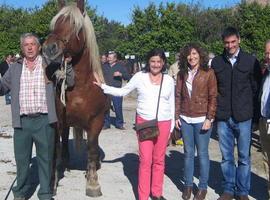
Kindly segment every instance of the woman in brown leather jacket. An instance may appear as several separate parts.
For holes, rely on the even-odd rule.
[[[212,123],[214,119],[216,110],[217,86],[216,78],[213,70],[207,66],[208,61],[206,52],[197,44],[188,44],[180,51],[179,72],[177,76],[176,93],[176,98],[175,100],[176,108],[175,112],[176,116],[176,127],[182,130],[184,145],[184,181],[185,187],[182,196],[184,200],[190,199],[191,197],[193,183],[194,163],[195,147],[196,147],[200,165],[198,191],[193,200],[202,200],[206,198],[209,173],[209,167],[210,163],[209,159],[208,148],[212,127]]]

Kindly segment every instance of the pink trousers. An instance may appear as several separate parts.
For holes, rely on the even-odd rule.
[[[156,139],[143,141],[138,141],[139,147],[139,156],[140,162],[139,167],[138,190],[139,200],[148,200],[151,192],[152,196],[158,197],[162,196],[163,188],[164,177],[165,159],[166,148],[168,143],[170,132],[171,120],[166,121],[162,121],[158,122],[158,126],[160,134]],[[141,123],[147,121],[139,116],[136,116],[137,123]]]

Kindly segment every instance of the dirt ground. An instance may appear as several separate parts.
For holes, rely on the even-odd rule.
[[[112,128],[101,132],[100,139],[100,149],[102,157],[102,167],[98,172],[100,185],[101,184],[103,196],[95,199],[99,200],[129,200],[136,199],[137,191],[137,180],[138,158],[137,141],[132,126],[134,122],[136,101],[132,98],[127,96],[124,101],[124,110],[125,126],[128,130],[120,131],[112,126]],[[13,154],[13,143],[12,139],[13,131],[11,124],[10,106],[4,105],[4,97],[0,97],[0,199],[4,200],[16,175],[16,167]],[[79,153],[75,152],[72,138],[70,138],[70,145],[71,157],[70,164],[71,170],[65,173],[64,177],[60,182],[55,200],[81,200],[94,199],[85,195],[85,177],[86,151]],[[166,167],[164,187],[164,196],[169,200],[174,200],[181,199],[181,195],[183,187],[183,148],[180,146],[169,146],[167,150],[166,161]],[[264,200],[268,199],[267,192],[267,184],[265,179],[260,148],[258,141],[258,135],[255,133],[253,137],[251,152],[252,158],[252,169],[251,184],[250,199],[257,199]],[[220,162],[221,158],[217,139],[214,133],[210,143],[210,156],[211,162],[209,186],[208,190],[207,199],[212,200],[217,199],[222,191],[221,186],[222,177],[220,167]],[[33,181],[37,178],[35,167],[33,163]],[[198,184],[198,170],[195,173],[194,183]],[[36,192],[32,195],[31,200],[37,200]],[[9,200],[13,199],[12,192],[7,199]],[[198,161],[196,159],[195,165],[198,169]]]

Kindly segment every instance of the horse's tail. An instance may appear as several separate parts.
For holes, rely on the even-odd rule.
[[[83,140],[83,134],[84,132],[82,128],[77,127],[73,127],[73,135],[75,142],[75,147],[77,152],[79,152],[81,149],[82,144]]]

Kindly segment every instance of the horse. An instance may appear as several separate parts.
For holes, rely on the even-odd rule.
[[[91,21],[84,8],[84,0],[77,0],[77,2],[66,6],[64,0],[58,1],[60,7],[59,12],[53,18],[50,25],[51,32],[47,37],[42,46],[42,52],[43,56],[48,63],[57,63],[61,67],[65,57],[72,57],[72,66],[75,73],[75,84],[72,88],[65,91],[61,90],[60,87],[56,86],[56,108],[58,120],[56,134],[56,160],[62,160],[64,166],[66,166],[69,158],[68,147],[68,141],[69,127],[74,127],[75,133],[82,133],[84,130],[87,134],[87,146],[88,152],[86,178],[86,195],[92,197],[97,197],[102,195],[101,191],[101,187],[98,181],[98,177],[97,170],[101,167],[100,163],[99,146],[98,147],[99,135],[103,126],[105,112],[109,109],[108,99],[101,89],[94,85],[95,76],[99,76],[100,80],[104,80],[101,66],[99,58],[99,53],[93,26]],[[59,174],[55,172],[54,191],[56,192]],[[65,106],[61,100],[62,92],[64,92],[65,102]],[[62,146],[60,143],[60,135],[62,139]]]

